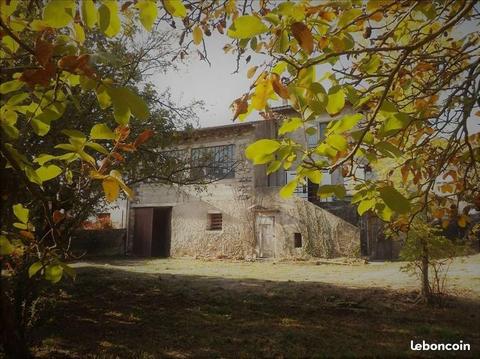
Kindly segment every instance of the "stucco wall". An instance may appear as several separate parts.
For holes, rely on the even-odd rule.
[[[142,185],[139,189],[139,199],[132,209],[141,206],[172,206],[171,256],[220,257],[244,258],[256,254],[255,216],[266,211],[275,218],[275,242],[274,257],[279,258],[331,257],[359,255],[360,234],[358,228],[307,201],[298,198],[282,199],[278,196],[278,187],[250,189],[250,192],[241,190],[234,184],[217,183],[208,186],[203,191],[197,191],[192,188],[185,187],[181,189],[163,185]],[[219,213],[223,215],[222,231],[211,231],[207,229],[208,213]],[[294,233],[302,233],[302,248],[294,248]],[[131,234],[129,244],[134,240]],[[133,223],[129,234],[133,233]]]

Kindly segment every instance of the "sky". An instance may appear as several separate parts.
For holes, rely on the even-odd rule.
[[[232,102],[243,94],[248,91],[251,81],[247,77],[246,72],[252,66],[257,65],[264,60],[261,55],[252,55],[252,60],[247,64],[244,56],[241,60],[239,72],[234,74],[236,67],[236,55],[231,53],[225,54],[223,50],[224,45],[229,42],[226,36],[213,35],[206,39],[208,58],[211,63],[211,67],[206,61],[201,61],[198,55],[193,53],[185,63],[177,62],[178,71],[171,70],[164,74],[155,74],[151,80],[160,90],[170,88],[172,98],[178,105],[185,105],[195,100],[203,100],[206,108],[198,113],[200,127],[223,125],[232,123],[232,112],[229,107]],[[252,113],[248,120],[258,119],[259,114]]]
[[[160,73],[154,74],[151,80],[160,91],[170,88],[172,99],[177,105],[187,105],[194,100],[202,100],[205,104],[203,110],[198,111],[199,127],[205,127],[232,124],[232,112],[229,107],[232,102],[247,92],[252,82],[246,75],[248,69],[252,66],[259,65],[267,60],[266,56],[257,54],[252,51],[247,52],[252,58],[249,63],[245,62],[246,54],[241,58],[239,71],[235,74],[236,64],[236,55],[230,52],[225,54],[223,48],[230,40],[226,37],[214,32],[211,37],[206,37],[207,53],[211,66],[206,61],[202,61],[194,51],[184,62],[177,60],[178,70],[169,70],[166,74]],[[480,132],[478,117],[473,116],[468,119],[469,133]],[[247,119],[249,121],[262,119],[257,112],[253,112]]]

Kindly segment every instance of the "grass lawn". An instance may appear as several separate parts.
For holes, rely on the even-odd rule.
[[[204,261],[184,259],[128,260],[99,261],[76,263],[78,274],[76,282],[62,284],[55,305],[49,309],[35,336],[35,351],[38,356],[47,358],[79,357],[121,358],[192,357],[262,357],[387,356],[404,356],[421,353],[410,351],[410,341],[436,343],[455,343],[460,340],[471,345],[472,351],[450,355],[472,357],[480,355],[480,254],[457,262],[452,266],[450,291],[455,295],[447,299],[442,307],[427,308],[414,303],[416,280],[398,271],[400,263],[377,263],[365,265],[346,265],[299,263]],[[423,352],[425,356],[438,356],[439,352]]]

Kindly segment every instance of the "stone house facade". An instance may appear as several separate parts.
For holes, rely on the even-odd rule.
[[[210,184],[203,186],[176,186],[153,183],[144,183],[134,186],[135,197],[127,206],[128,219],[127,252],[140,256],[184,256],[222,258],[294,258],[359,256],[361,248],[361,231],[356,222],[337,214],[328,208],[335,205],[347,208],[349,203],[340,203],[333,198],[322,202],[311,196],[314,189],[311,184],[297,188],[295,195],[289,199],[280,199],[279,190],[289,179],[293,172],[282,170],[267,176],[265,166],[254,166],[245,158],[244,151],[249,144],[260,138],[276,138],[280,124],[279,118],[290,115],[291,109],[286,107],[276,109],[277,118],[266,120],[199,129],[184,136],[172,154],[186,158],[193,163],[207,153],[213,160],[213,165],[200,169],[204,175],[217,179]],[[343,181],[341,173],[324,174],[324,184],[337,184]],[[317,120],[318,136],[322,136],[330,118]],[[307,139],[303,140],[315,142],[320,138]],[[291,136],[300,136],[300,132]],[[296,137],[297,142],[303,137]]]

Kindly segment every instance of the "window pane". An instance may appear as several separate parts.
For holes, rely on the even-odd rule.
[[[216,146],[199,148],[192,149],[192,164],[194,176],[212,179],[235,178],[234,165],[234,153],[235,145]]]

